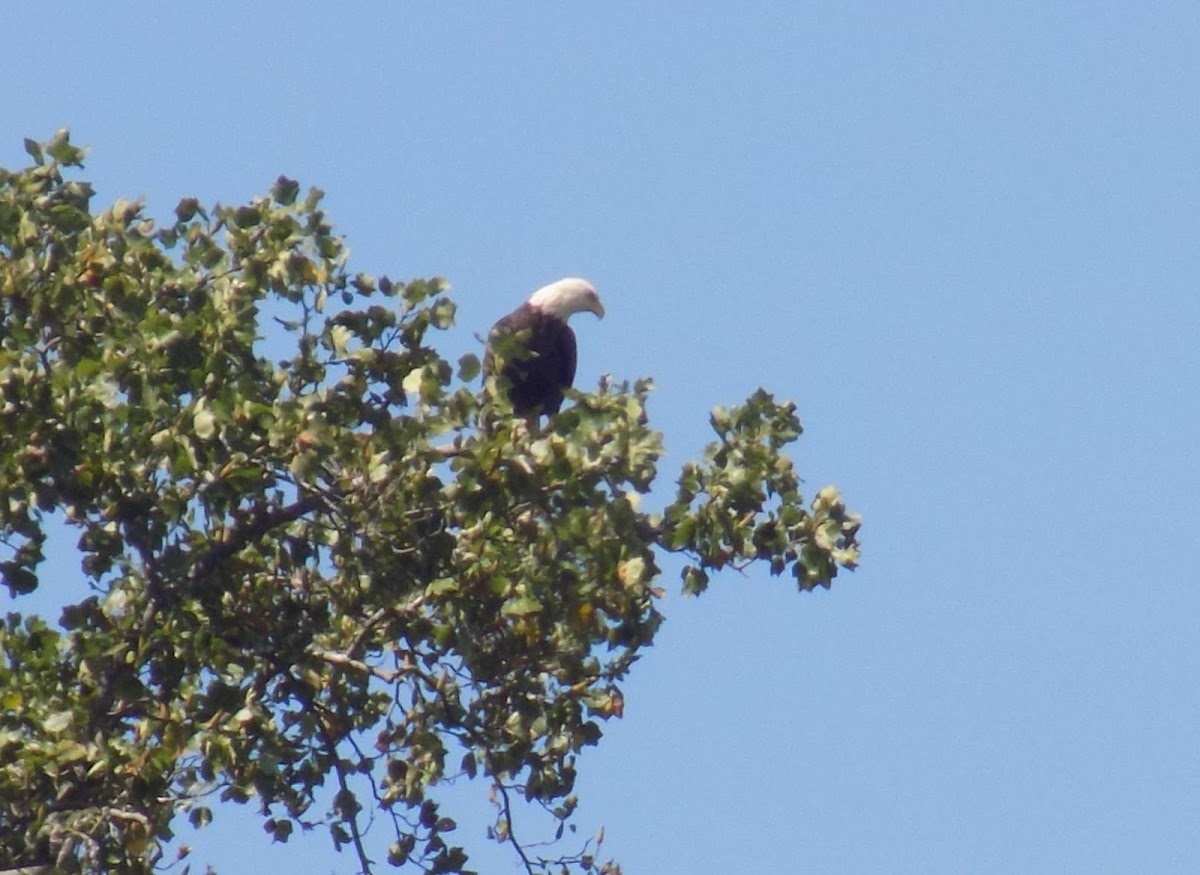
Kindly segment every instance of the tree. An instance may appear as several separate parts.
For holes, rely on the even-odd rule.
[[[785,447],[802,433],[794,408],[760,389],[743,404],[711,415],[715,438],[698,461],[683,465],[674,495],[657,514],[639,504],[654,482],[663,438],[647,426],[648,379],[571,393],[572,404],[539,431],[512,417],[481,431],[478,357],[444,361],[431,340],[454,323],[455,307],[439,279],[397,282],[348,271],[345,249],[320,208],[321,193],[280,177],[268,196],[243,206],[205,208],[193,197],[180,201],[172,224],[157,226],[137,201],[92,213],[90,185],[72,177],[84,154],[62,131],[46,144],[26,142],[33,166],[0,173],[0,574],[13,598],[37,588],[48,526],[77,531],[80,567],[94,594],[65,608],[58,623],[9,611],[0,630],[0,864],[78,871],[144,872],[161,865],[177,814],[205,824],[212,800],[256,803],[273,838],[285,842],[295,827],[323,826],[364,872],[381,868],[363,840],[369,814],[388,835],[387,864],[435,873],[468,871],[469,863],[438,803],[445,781],[460,774],[489,784],[498,806],[491,837],[509,844],[527,871],[618,871],[590,843],[550,860],[534,856],[512,824],[519,802],[540,806],[571,831],[577,757],[623,709],[621,683],[660,625],[656,561],[669,552],[686,557],[682,589],[702,594],[713,571],[760,562],[809,591],[857,562],[859,521],[831,486],[806,505]],[[327,778],[336,789],[330,812],[315,803]]]

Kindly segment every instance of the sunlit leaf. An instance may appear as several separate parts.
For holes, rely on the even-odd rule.
[[[505,615],[518,617],[536,614],[541,612],[543,608],[542,604],[537,599],[527,596],[517,597],[506,600],[501,608],[501,612]]]
[[[193,416],[193,432],[199,437],[206,440],[212,438],[216,431],[216,418],[212,411],[206,406],[199,404]]]
[[[74,723],[74,716],[73,712],[65,711],[61,711],[49,715],[44,718],[42,722],[42,728],[47,732],[53,734],[58,734],[63,732]]]

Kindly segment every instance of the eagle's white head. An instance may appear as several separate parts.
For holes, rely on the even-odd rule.
[[[529,305],[565,321],[573,314],[583,312],[591,312],[601,318],[605,315],[604,308],[593,286],[582,278],[563,278],[547,285],[534,292],[528,300]]]

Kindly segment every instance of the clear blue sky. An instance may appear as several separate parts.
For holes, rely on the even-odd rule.
[[[360,269],[397,276],[445,274],[461,304],[455,354],[536,286],[568,273],[592,278],[609,308],[604,322],[580,320],[580,383],[592,386],[600,373],[657,379],[651,419],[668,437],[664,478],[705,443],[709,407],[738,401],[760,384],[797,401],[808,431],[795,452],[811,489],[835,481],[865,518],[863,567],[828,591],[799,596],[787,582],[728,574],[701,600],[667,599],[667,624],[628,686],[626,715],[581,762],[581,830],[601,825],[627,872],[1200,872],[1200,599],[1197,547],[1200,482],[1200,8],[1192,2],[502,4],[449,10],[445,4],[142,4],[15,4],[5,10],[0,165],[23,164],[21,140],[67,126],[92,149],[88,172],[103,202],[139,194],[162,216],[185,194],[233,204],[264,192],[280,172],[320,186]],[[218,826],[194,837],[198,856],[232,872],[353,873],[353,857],[333,854],[324,835],[272,848],[254,819],[221,809]],[[55,581],[19,608],[50,610],[66,586]],[[515,871],[507,854],[478,856],[486,872]]]

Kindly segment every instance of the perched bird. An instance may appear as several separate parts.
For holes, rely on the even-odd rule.
[[[577,350],[575,334],[567,322],[572,314],[588,311],[603,319],[605,309],[592,285],[581,278],[564,278],[538,289],[525,303],[498,321],[492,329],[484,362],[484,373],[499,376],[505,381],[514,412],[535,424],[540,415],[557,413],[561,406],[564,390],[572,386],[576,370]]]

